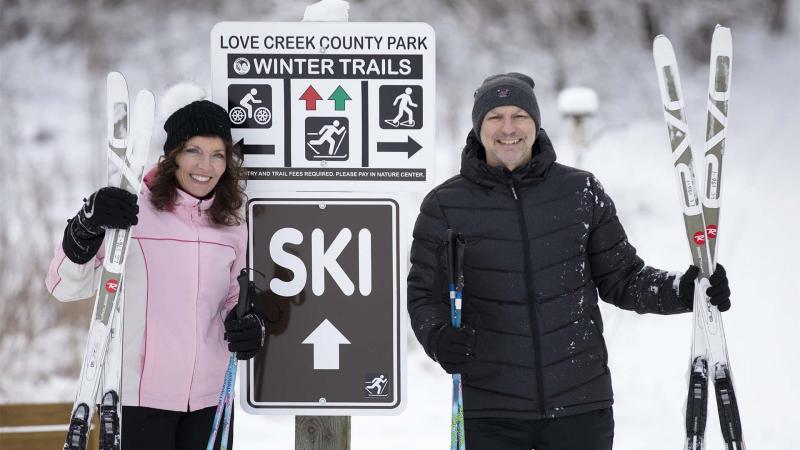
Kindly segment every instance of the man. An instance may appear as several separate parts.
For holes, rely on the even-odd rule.
[[[691,311],[697,268],[692,266],[681,276],[646,266],[626,237],[612,201],[592,174],[556,163],[556,154],[541,122],[532,79],[523,74],[511,73],[488,77],[474,94],[473,125],[463,151],[460,174],[441,184],[425,197],[415,226],[408,283],[408,307],[416,337],[430,356],[449,373],[462,373],[466,438],[470,450],[596,450],[612,448],[614,424],[612,410],[613,396],[597,296],[621,308],[643,313],[670,314]],[[462,329],[451,328],[445,270],[445,233],[449,227],[465,237]],[[722,312],[730,308],[728,281],[723,268],[719,264],[707,293]]]

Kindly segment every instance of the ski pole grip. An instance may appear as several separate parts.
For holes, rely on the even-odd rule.
[[[242,318],[246,314],[249,307],[249,291],[250,283],[248,275],[248,268],[243,268],[237,278],[240,290],[238,298],[238,302],[236,307],[237,311],[237,318]]]
[[[446,231],[446,255],[447,273],[447,277],[448,287],[450,288],[454,285],[455,281],[454,246],[455,242],[456,234],[452,229],[448,228]]]
[[[464,285],[464,281],[463,264],[466,241],[461,233],[457,233],[455,237],[454,260],[454,283],[457,291],[459,292],[463,291]]]

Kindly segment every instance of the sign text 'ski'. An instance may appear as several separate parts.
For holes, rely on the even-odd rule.
[[[223,22],[215,26],[211,34],[213,99],[228,110],[234,138],[243,149],[249,182],[253,189],[276,187],[276,181],[282,190],[425,191],[432,187],[435,162],[435,37],[431,27],[422,23],[279,23]]]

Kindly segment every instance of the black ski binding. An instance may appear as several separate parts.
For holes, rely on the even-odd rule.
[[[119,450],[120,446],[120,442],[118,405],[119,401],[118,396],[115,391],[110,391],[104,394],[101,405],[99,405],[99,419],[100,423],[99,442],[99,450]]]
[[[87,445],[87,439],[89,431],[90,410],[89,406],[84,403],[80,403],[75,409],[71,418],[66,439],[63,450],[85,450]]]

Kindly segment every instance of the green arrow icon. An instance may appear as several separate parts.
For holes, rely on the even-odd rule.
[[[336,89],[327,100],[333,100],[335,103],[335,111],[341,111],[345,110],[345,100],[352,100],[345,90],[339,85]]]

